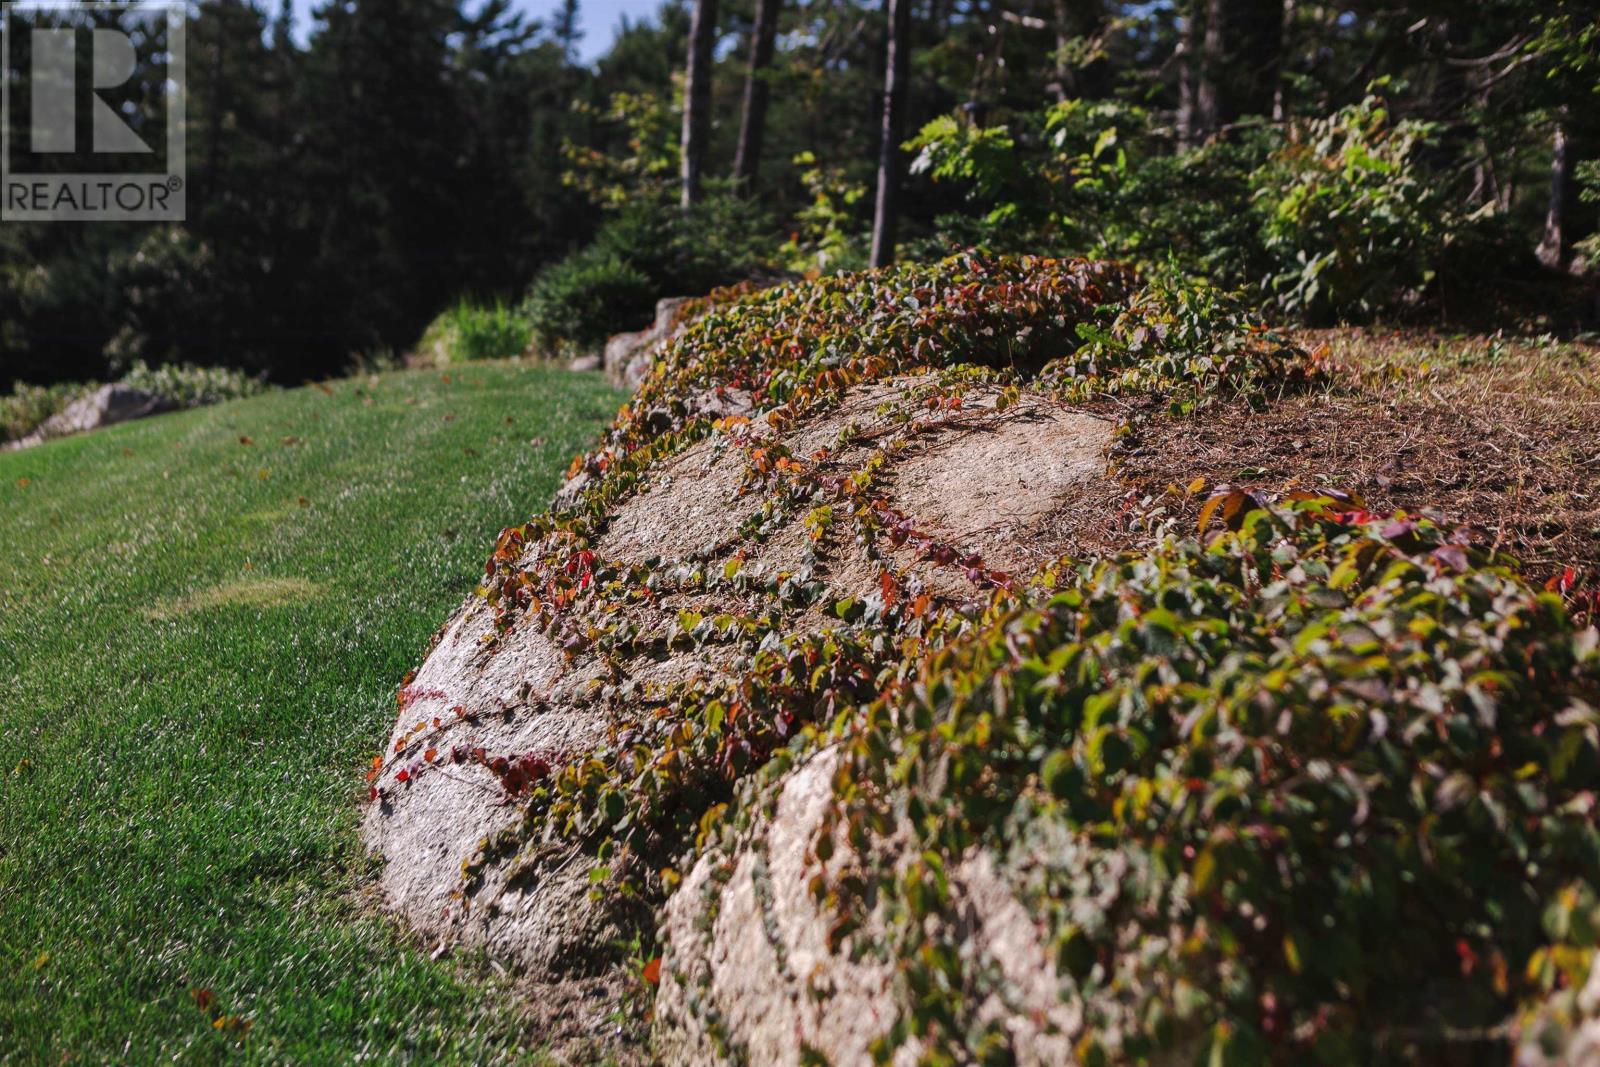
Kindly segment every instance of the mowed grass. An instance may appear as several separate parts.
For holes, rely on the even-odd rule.
[[[474,364],[449,373],[399,373],[299,389],[135,423],[0,457],[0,1063],[298,1062],[494,1062],[532,1054],[538,1035],[522,1033],[515,1012],[471,963],[430,962],[367,898],[370,870],[356,837],[366,760],[385,743],[398,681],[423,655],[430,635],[471,588],[497,531],[544,505],[571,455],[589,443],[621,398],[597,377],[556,369]],[[204,1010],[191,991],[210,990]]]

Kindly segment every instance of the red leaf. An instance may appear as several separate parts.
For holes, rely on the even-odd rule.
[[[1478,955],[1465,938],[1458,938],[1456,945],[1456,951],[1460,961],[1461,973],[1465,976],[1471,976],[1478,960]]]
[[[656,956],[646,963],[642,971],[642,976],[645,981],[652,985],[658,985],[660,980],[661,960],[661,956]]]
[[[1575,585],[1577,581],[1577,574],[1573,566],[1567,566],[1559,576],[1553,577],[1546,584],[1546,590],[1566,595]]]

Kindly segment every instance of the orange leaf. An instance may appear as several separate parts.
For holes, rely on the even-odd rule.
[[[661,960],[661,956],[656,956],[644,965],[642,976],[645,981],[652,985],[658,985],[660,980]]]

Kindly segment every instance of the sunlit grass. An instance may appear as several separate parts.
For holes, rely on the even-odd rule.
[[[304,1063],[501,1061],[539,1044],[471,967],[431,962],[365,901],[366,863],[356,838],[362,765],[391,725],[394,687],[471,584],[496,532],[544,503],[569,457],[587,443],[620,399],[597,378],[556,369],[487,365],[433,373],[401,373],[300,389],[158,418],[0,456],[0,1063],[211,1061],[227,1059]],[[212,991],[204,1010],[191,991]]]

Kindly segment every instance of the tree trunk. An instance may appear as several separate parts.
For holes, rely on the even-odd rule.
[[[904,138],[904,130],[910,46],[910,17],[912,0],[885,0],[888,7],[888,36],[880,147],[871,256],[871,266],[888,266],[894,259],[900,195],[900,146]]]
[[[1283,0],[1280,38],[1279,43],[1279,57],[1273,79],[1272,117],[1274,122],[1281,123],[1288,119],[1287,85],[1283,69],[1289,63],[1295,41],[1295,23],[1297,8],[1297,0]]]
[[[717,0],[695,0],[691,21],[686,75],[685,100],[681,140],[681,206],[686,211],[701,199],[701,177],[708,138],[711,98],[711,72],[717,20]]]
[[[1051,86],[1057,102],[1062,102],[1075,95],[1072,72],[1066,60],[1066,50],[1071,37],[1071,20],[1068,0],[1053,0],[1055,52],[1052,58],[1053,78]]]
[[[1103,58],[1094,59],[1076,71],[1067,60],[1068,47],[1075,38],[1098,41],[1105,30],[1106,14],[1103,0],[1052,0],[1055,47],[1052,66],[1053,80],[1047,87],[1059,102],[1071,98],[1098,99],[1108,95],[1107,64]]]
[[[1195,92],[1195,130],[1200,141],[1215,133],[1222,123],[1229,120],[1222,80],[1226,65],[1229,0],[1207,0],[1204,30],[1202,35]]]
[[[1550,191],[1543,237],[1536,254],[1542,265],[1554,269],[1561,269],[1565,266],[1570,243],[1566,225],[1567,208],[1570,201],[1575,159],[1567,126],[1563,123],[1557,126],[1553,141]]]
[[[1177,64],[1179,99],[1177,118],[1178,141],[1181,148],[1195,147],[1199,140],[1198,94],[1202,54],[1203,0],[1190,0],[1185,9],[1182,32],[1177,48]]]
[[[770,88],[765,74],[771,63],[782,0],[758,0],[755,21],[752,32],[739,135],[734,168],[735,189],[746,193],[753,184],[759,167]]]
[[[1223,123],[1233,122],[1245,116],[1269,116],[1273,114],[1279,91],[1285,39],[1286,0],[1233,0],[1225,34],[1233,46],[1225,61],[1229,88]]]
[[[1246,115],[1270,116],[1275,113],[1281,72],[1286,14],[1285,0],[1202,0],[1194,0],[1189,18],[1196,19],[1204,6],[1203,33],[1191,25],[1185,28],[1185,42],[1191,86],[1187,107],[1180,105],[1180,129],[1186,144],[1195,145]]]

